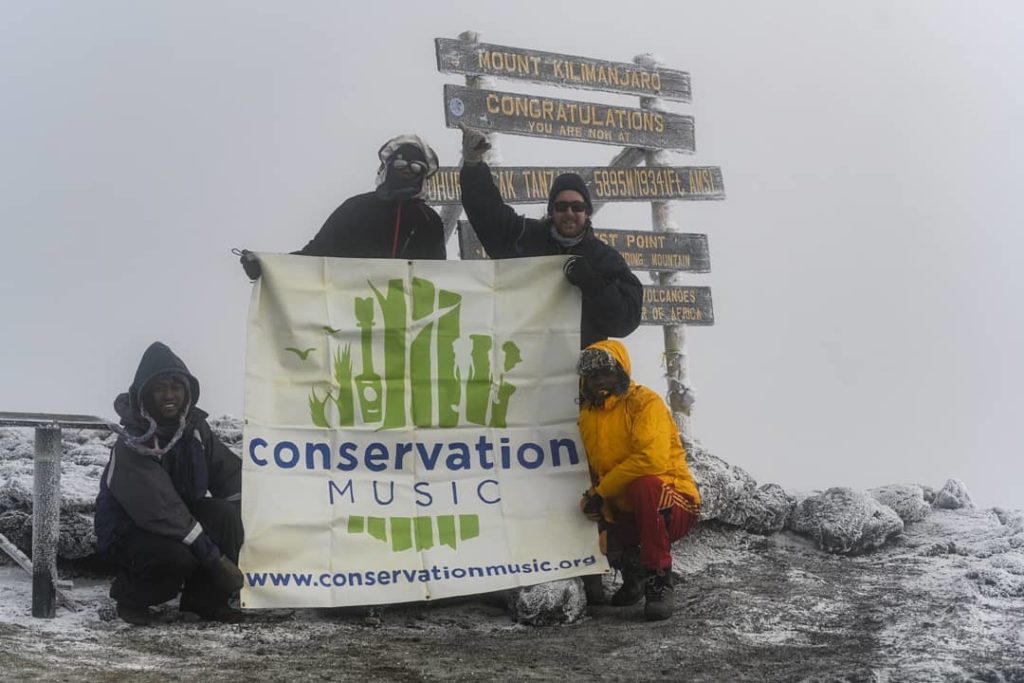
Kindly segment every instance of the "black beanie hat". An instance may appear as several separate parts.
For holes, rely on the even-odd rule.
[[[593,214],[593,207],[588,188],[582,177],[575,173],[565,173],[555,178],[549,192],[547,210],[549,215],[553,215],[553,204],[557,195],[564,190],[572,190],[577,192],[582,196],[587,208],[587,215]]]

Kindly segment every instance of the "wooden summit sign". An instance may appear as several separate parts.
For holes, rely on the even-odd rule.
[[[527,136],[572,140],[610,145],[665,149],[694,152],[694,117],[666,112],[479,89],[453,85],[444,85],[444,94],[446,125],[452,128],[458,127],[460,123],[476,128]]]
[[[541,84],[655,97],[686,102],[691,100],[690,75],[685,72],[667,69],[646,69],[637,65],[481,43],[469,43],[459,40],[436,38],[435,42],[438,71],[446,73],[487,75],[508,79],[522,80]]]
[[[725,194],[721,168],[715,167],[491,167],[491,173],[506,203],[546,203],[552,180],[562,173],[575,173],[586,179],[593,202],[608,202],[688,200],[722,200]],[[460,204],[459,167],[441,167],[436,173],[425,181],[426,202],[435,205]]]
[[[626,230],[594,229],[595,236],[616,249],[632,269],[665,272],[710,272],[710,263],[707,236],[703,234],[691,234]],[[476,260],[488,258],[484,249],[469,221],[459,221],[458,227],[461,260]]]
[[[641,314],[641,324],[652,325],[713,325],[714,319],[710,287],[671,286],[659,285],[644,285],[643,302]]]

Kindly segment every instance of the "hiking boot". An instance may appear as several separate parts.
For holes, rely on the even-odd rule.
[[[667,570],[665,574],[656,574],[647,581],[644,591],[645,599],[644,613],[646,620],[651,621],[665,620],[671,617],[673,613],[673,586],[671,572]]]
[[[623,555],[621,563],[622,585],[613,595],[611,601],[612,605],[621,607],[636,604],[644,595],[644,589],[650,572],[639,562],[639,549],[627,549]]]
[[[586,575],[580,578],[582,578],[586,599],[588,605],[602,605],[608,603],[604,591],[602,575]]]
[[[228,624],[235,624],[240,623],[246,620],[246,615],[242,611],[233,608],[226,604],[221,604],[213,606],[207,605],[203,605],[196,601],[183,595],[179,603],[179,612],[190,612],[195,614],[205,621],[213,621]]]
[[[145,606],[134,605],[124,602],[116,602],[116,612],[117,616],[127,623],[140,626],[148,626],[157,622],[160,616]]]

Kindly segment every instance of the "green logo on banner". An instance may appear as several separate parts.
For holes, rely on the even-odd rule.
[[[384,292],[368,282],[374,296],[354,299],[354,313],[360,333],[358,366],[354,362],[351,343],[337,349],[333,358],[330,388],[311,391],[309,398],[310,417],[314,425],[325,428],[355,426],[357,409],[363,425],[378,425],[381,430],[403,428],[410,424],[419,427],[458,427],[463,410],[468,424],[505,428],[509,401],[517,388],[505,380],[505,375],[522,361],[519,348],[510,340],[501,346],[502,358],[500,373],[495,377],[491,365],[494,337],[479,334],[469,335],[471,365],[464,379],[456,358],[456,344],[460,339],[461,294],[437,288],[431,281],[413,277],[410,292],[406,292],[401,279],[390,279]],[[375,366],[373,328],[383,324],[383,369]],[[411,342],[407,342],[410,323],[416,323],[420,328]],[[324,325],[323,331],[328,334],[338,331]],[[327,415],[332,404],[336,415]]]
[[[466,515],[443,515],[436,517],[423,516],[411,517],[392,517],[388,518],[355,516],[349,517],[347,531],[351,534],[365,533],[382,542],[388,542],[388,527],[390,526],[391,551],[398,552],[413,549],[417,551],[431,549],[436,543],[456,549],[457,540],[465,541],[479,536],[479,517],[475,513]]]

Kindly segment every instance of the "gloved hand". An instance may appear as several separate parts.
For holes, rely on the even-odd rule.
[[[463,159],[465,164],[474,165],[482,161],[486,152],[491,149],[491,145],[488,134],[480,130],[468,127],[464,124],[460,124],[463,134],[462,149],[463,147]]]
[[[604,501],[602,497],[591,489],[584,493],[579,503],[581,511],[589,520],[598,522],[602,520],[602,509]]]
[[[253,281],[257,280],[261,277],[262,271],[259,260],[255,253],[244,249],[239,252],[240,256],[240,262],[246,275]]]
[[[580,256],[573,256],[564,264],[563,269],[567,280],[572,284],[578,287],[585,293],[591,293],[605,287],[605,280],[594,270],[589,262],[584,258]]]
[[[232,594],[239,591],[243,587],[244,579],[243,574],[234,562],[224,555],[220,555],[216,562],[206,569],[215,585],[221,590],[226,593]]]
[[[211,567],[219,558],[221,554],[219,548],[206,533],[200,533],[190,546],[192,552],[202,567],[207,568]]]

